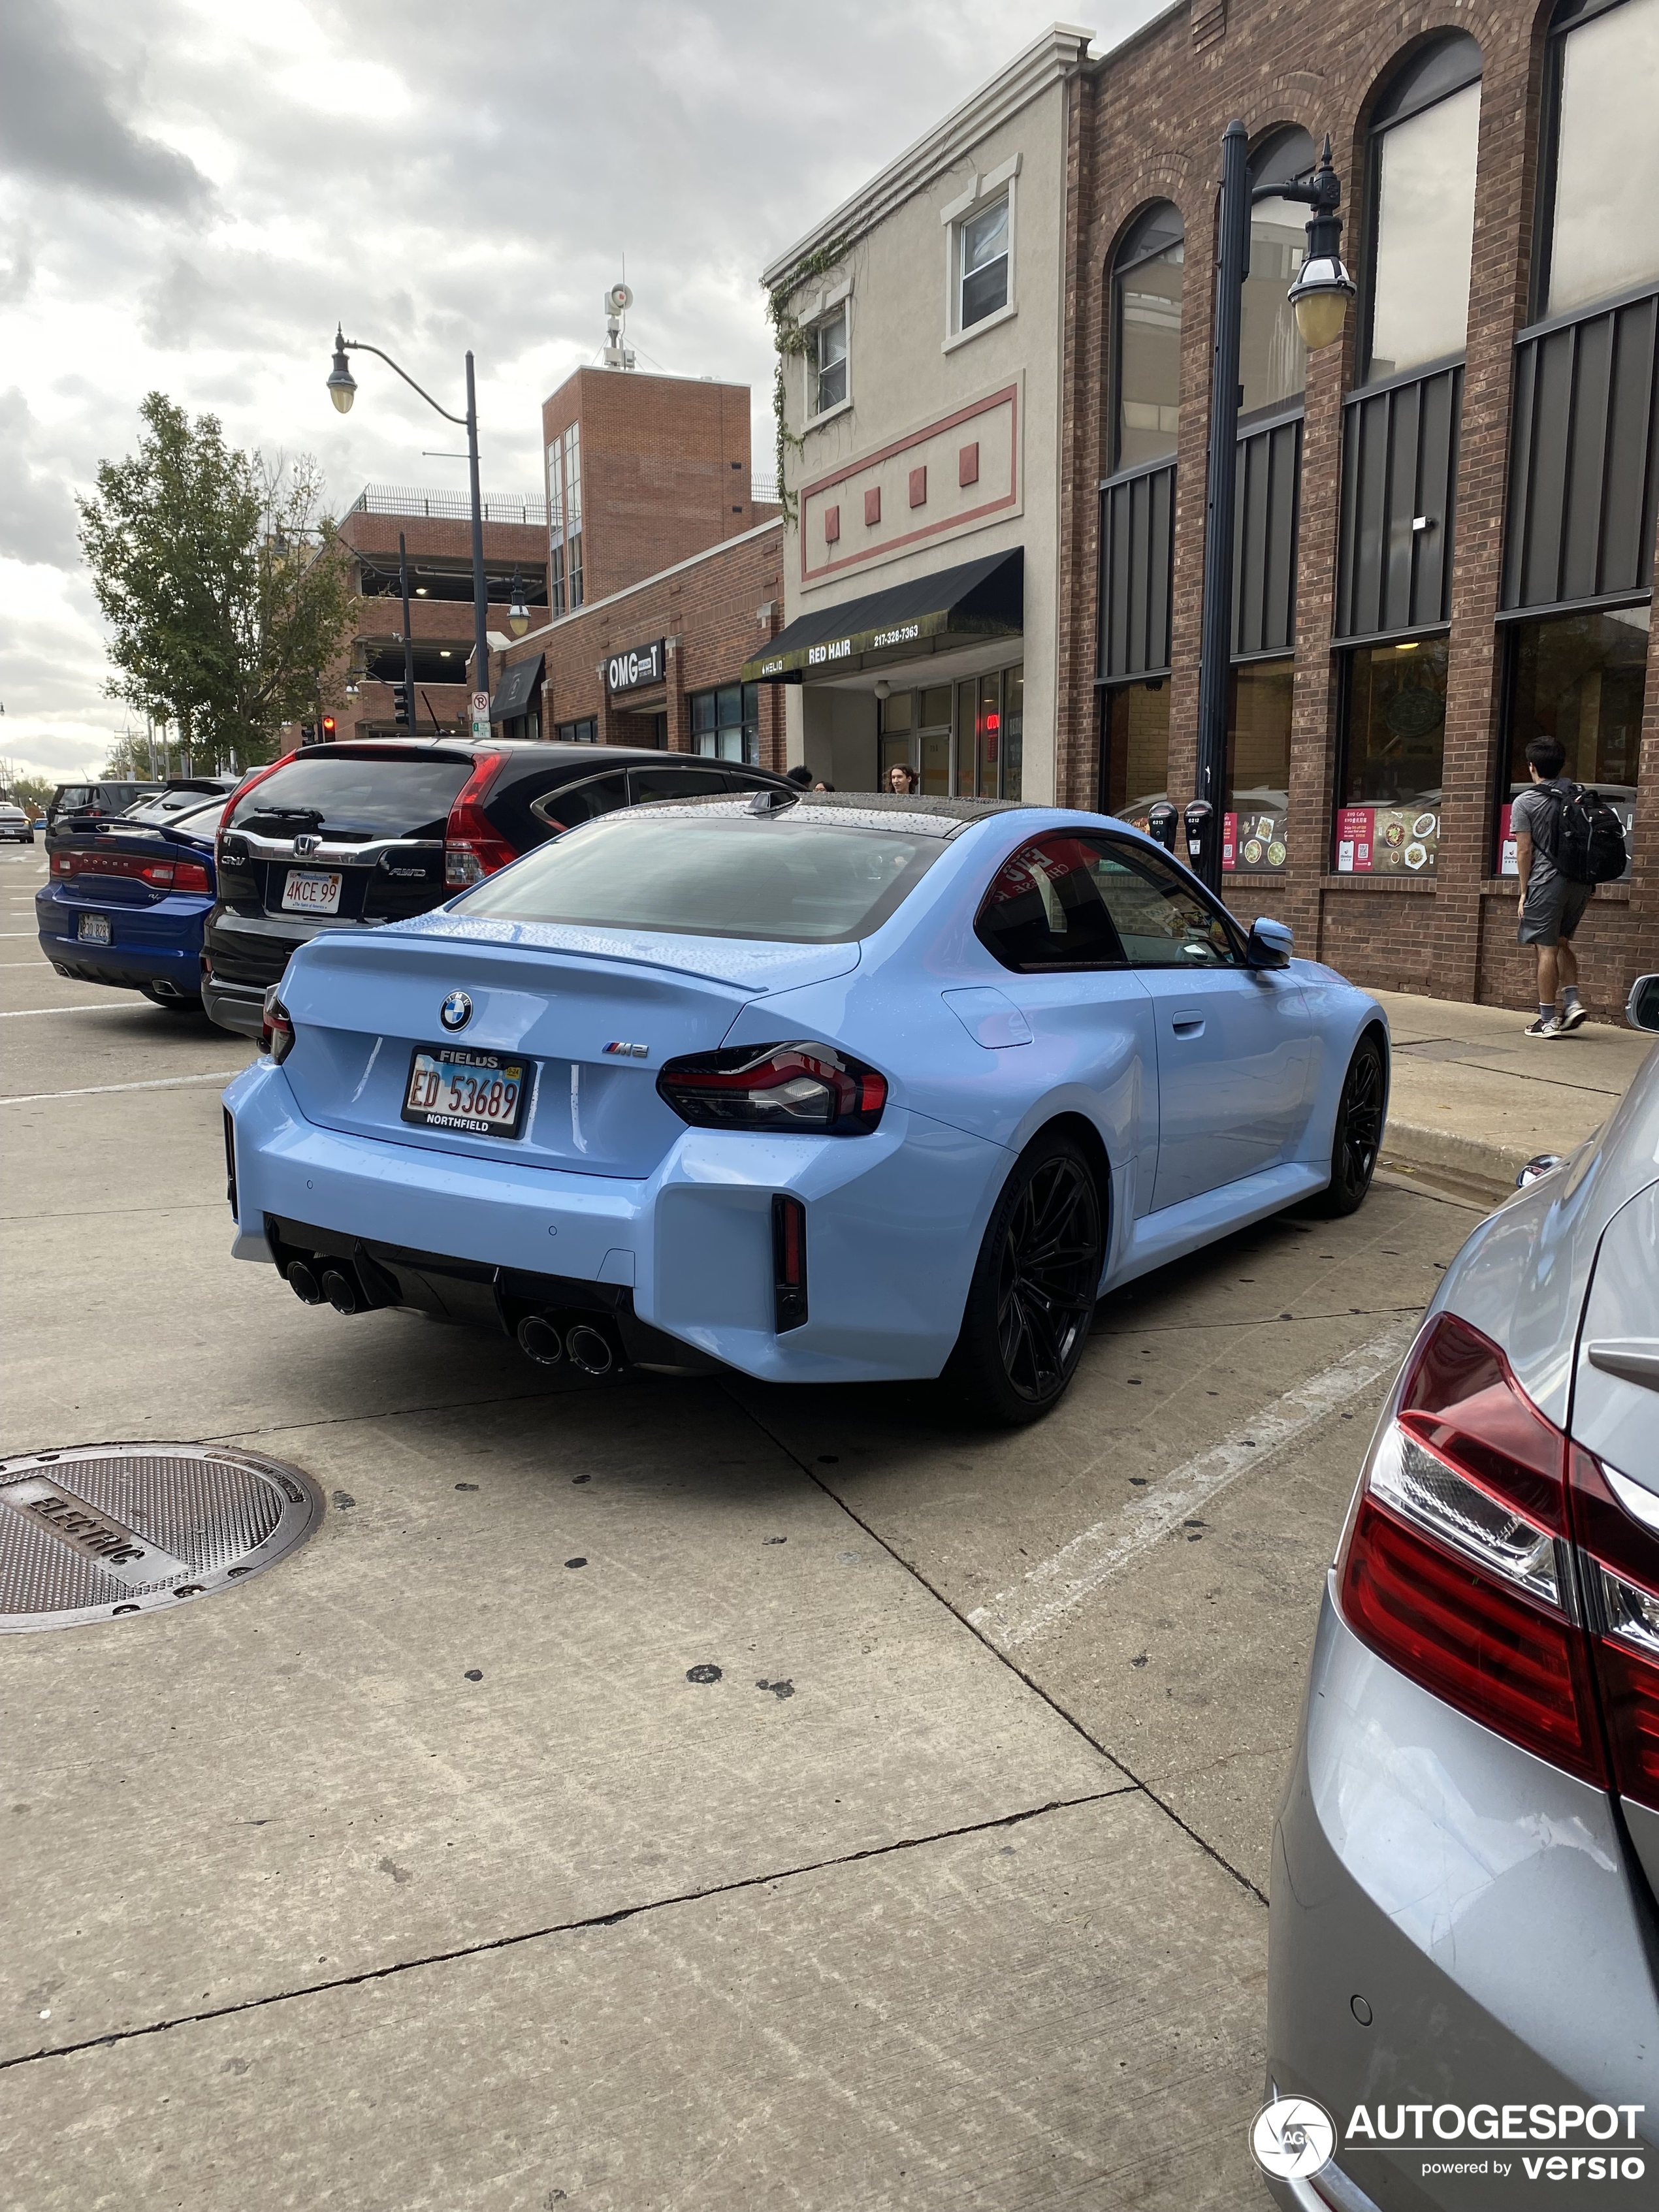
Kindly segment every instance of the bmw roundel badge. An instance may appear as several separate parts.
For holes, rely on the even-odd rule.
[[[445,1029],[453,1032],[463,1029],[470,1019],[472,1012],[472,1001],[465,991],[457,990],[451,993],[443,1001],[440,1010],[440,1018]]]

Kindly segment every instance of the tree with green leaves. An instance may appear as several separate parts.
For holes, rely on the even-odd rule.
[[[99,465],[96,497],[79,500],[81,543],[110,634],[108,652],[115,670],[105,690],[154,723],[170,724],[198,769],[268,759],[283,724],[314,716],[353,620],[353,567],[323,508],[322,472],[310,455],[274,461],[228,446],[216,416],[190,416],[160,392],[150,392],[139,410],[144,428],[135,454]]]

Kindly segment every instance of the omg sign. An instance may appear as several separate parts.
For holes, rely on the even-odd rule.
[[[647,646],[630,648],[611,656],[606,664],[607,690],[613,696],[662,682],[665,665],[665,641],[659,640]]]

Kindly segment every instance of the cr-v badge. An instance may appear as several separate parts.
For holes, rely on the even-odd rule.
[[[441,1021],[447,1030],[456,1031],[465,1027],[471,1017],[472,1001],[465,991],[457,990],[449,994],[442,1003],[440,1011]]]

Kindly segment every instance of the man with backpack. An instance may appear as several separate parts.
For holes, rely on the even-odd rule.
[[[1517,941],[1536,948],[1538,1016],[1523,1034],[1551,1040],[1570,1034],[1587,1018],[1578,992],[1578,968],[1571,941],[1595,884],[1621,876],[1626,864],[1623,833],[1618,817],[1605,800],[1565,776],[1565,750],[1555,737],[1534,738],[1525,750],[1534,788],[1522,793],[1512,804],[1510,821],[1519,879]],[[1563,1010],[1556,1012],[1558,987]]]

